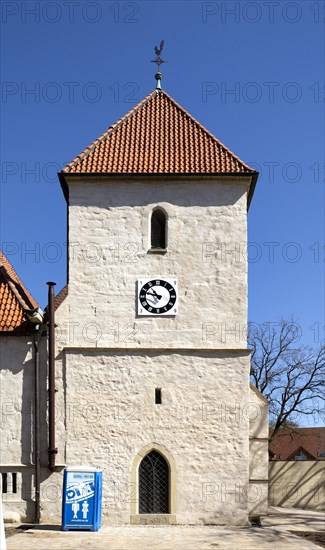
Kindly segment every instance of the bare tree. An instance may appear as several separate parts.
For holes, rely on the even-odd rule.
[[[274,428],[272,440],[281,427],[289,426],[294,423],[294,414],[313,415],[320,413],[320,403],[325,400],[325,347],[323,346],[316,350],[299,345],[299,327],[294,320],[283,320],[276,324],[264,323],[260,325],[250,324],[248,338],[249,344],[253,349],[251,360],[251,379],[257,388],[270,402],[270,414]]]

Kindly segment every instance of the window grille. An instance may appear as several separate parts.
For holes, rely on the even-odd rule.
[[[1,474],[1,490],[2,494],[17,494],[17,473],[15,472],[4,472],[2,473]]]
[[[169,514],[169,468],[167,463],[163,456],[156,451],[150,451],[143,459],[140,465],[139,472],[139,514]]]

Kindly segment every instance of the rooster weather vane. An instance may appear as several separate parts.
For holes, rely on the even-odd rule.
[[[166,62],[160,56],[164,46],[164,40],[162,40],[159,47],[157,46],[154,47],[155,55],[156,53],[156,58],[150,62],[156,63],[158,67],[158,70],[160,70],[160,66],[161,64]]]

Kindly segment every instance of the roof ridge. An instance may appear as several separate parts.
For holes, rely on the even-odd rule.
[[[0,268],[2,273],[4,273],[6,282],[16,297],[23,309],[28,309],[37,308],[40,306],[37,302],[32,296],[19,277],[11,264],[2,251],[0,249]]]
[[[157,90],[153,90],[153,91],[140,101],[136,106],[131,109],[124,115],[114,123],[102,134],[88,146],[84,150],[81,154],[75,157],[63,170],[64,171],[67,167],[71,168],[89,156],[94,149],[109,137],[112,133],[116,131],[118,127],[131,117],[150,100],[156,95],[158,94]]]
[[[4,278],[10,289],[24,310],[26,310],[31,309],[24,300],[23,298],[18,291],[18,290],[12,279],[5,269],[3,265],[0,265],[0,272],[5,274]]]
[[[192,115],[177,102],[166,92],[162,90],[161,94],[165,94],[168,99],[173,103],[189,118],[194,122],[205,132],[206,132],[213,141],[218,143],[224,150],[225,152],[229,153],[238,161],[243,165],[250,170],[256,172],[251,167],[244,162],[234,153],[225,145],[217,138],[203,125]]]

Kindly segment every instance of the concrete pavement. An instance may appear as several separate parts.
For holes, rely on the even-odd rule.
[[[325,512],[320,512],[309,510],[305,510],[293,508],[270,507],[268,516],[264,518],[262,522],[263,526],[281,530],[294,531],[325,531]]]
[[[151,550],[155,548],[162,550],[258,550],[266,549],[287,550],[319,550],[320,547],[288,532],[292,530],[304,531],[309,530],[319,531],[325,529],[325,514],[317,512],[276,508],[271,508],[269,517],[264,519],[262,528],[224,528],[216,526],[139,526],[135,525],[121,526],[111,526],[104,525],[98,532],[76,531],[62,532],[58,526],[40,526],[9,538],[7,542],[7,550],[45,550],[87,548],[97,550]]]

